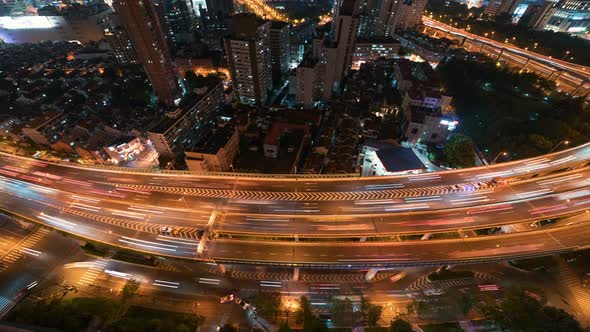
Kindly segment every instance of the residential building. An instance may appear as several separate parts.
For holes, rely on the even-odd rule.
[[[354,70],[358,70],[362,64],[380,58],[392,59],[398,56],[400,46],[400,42],[394,38],[384,37],[376,37],[368,39],[357,39],[354,52],[352,58],[352,63],[351,68]]]
[[[342,88],[341,84],[344,77],[349,73],[352,63],[352,59],[359,21],[359,16],[354,14],[354,0],[344,0],[340,9],[339,14],[335,22],[335,35],[334,40],[323,40],[315,39],[313,47],[314,57],[319,59],[320,63],[320,74],[323,79],[322,98],[326,100],[331,99],[334,92],[339,93]]]
[[[216,128],[204,144],[185,150],[185,161],[189,170],[199,172],[224,172],[232,169],[234,161],[239,153],[239,137],[238,130],[229,125],[224,127]]]
[[[231,35],[225,39],[225,47],[235,95],[238,102],[246,104],[264,104],[268,97],[268,93],[271,88],[271,67],[270,34],[271,22],[259,19],[253,14],[237,14],[232,17]]]
[[[190,146],[194,137],[198,136],[192,131],[197,130],[214,115],[215,112],[221,108],[224,103],[223,86],[221,82],[217,81],[217,83],[205,86],[197,90],[197,94],[194,100],[187,102],[187,105],[179,108],[172,112],[168,112],[156,123],[147,131],[148,137],[156,150],[162,155],[173,155],[178,152],[183,151],[185,147]]]
[[[272,21],[270,29],[270,37],[271,69],[273,86],[278,87],[283,83],[285,77],[289,71],[290,59],[290,27],[289,23],[276,21]]]
[[[116,61],[122,64],[135,64],[139,61],[132,43],[127,32],[123,26],[119,14],[110,14],[108,20],[106,20],[104,30],[104,36],[111,49]]]
[[[419,63],[406,60],[399,60],[395,66],[395,77],[402,96],[402,129],[403,135],[402,139],[412,146],[419,142],[437,144],[444,143],[450,134],[458,126],[458,121],[451,106],[452,98],[441,93],[440,82],[436,73],[429,64],[425,62]]]
[[[422,16],[428,0],[396,0],[401,2],[399,9],[399,18],[397,24],[395,28],[406,31],[407,30],[413,30],[420,24]]]
[[[63,112],[55,111],[49,111],[25,123],[21,129],[24,136],[29,138],[35,143],[41,145],[49,145],[49,139],[45,132],[63,120],[64,116]]]
[[[172,59],[164,34],[164,30],[159,18],[155,7],[152,1],[148,0],[115,0],[112,4],[119,14],[136,51],[137,56],[145,71],[159,100],[170,108],[178,105],[183,94],[182,80]]]
[[[308,55],[304,60],[296,69],[296,102],[307,109],[313,108],[322,95],[322,78],[320,74],[320,65],[319,60]]]

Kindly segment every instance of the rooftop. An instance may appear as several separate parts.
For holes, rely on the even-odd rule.
[[[382,149],[376,151],[376,154],[388,172],[399,172],[408,170],[425,169],[424,165],[411,149],[407,148],[399,147],[394,147],[390,148]]]
[[[212,135],[208,139],[205,143],[200,146],[194,147],[186,151],[190,152],[194,152],[208,154],[216,154],[221,148],[225,147],[228,142],[231,138],[235,131],[234,127],[228,126],[224,127],[219,127],[214,130]]]

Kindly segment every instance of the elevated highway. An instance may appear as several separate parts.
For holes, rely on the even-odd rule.
[[[555,81],[558,85],[560,90],[570,93],[575,96],[580,96],[587,98],[590,94],[590,67],[585,66],[572,63],[540,54],[527,49],[523,49],[509,43],[504,43],[459,29],[426,16],[422,16],[422,20],[424,27],[424,32],[435,37],[445,36],[451,39],[456,39],[460,41],[461,47],[471,52],[476,52],[485,54],[499,61],[504,61],[511,67],[517,68],[524,71],[529,70],[534,72],[545,78]]]
[[[590,207],[590,145],[586,145],[540,157],[484,167],[415,175],[361,178],[355,175],[335,176],[283,176],[240,174],[196,174],[185,172],[153,171],[50,163],[4,154],[0,155],[0,209],[7,213],[58,229],[80,237],[157,255],[218,262],[299,266],[384,267],[507,259],[584,248],[587,242],[587,211]],[[513,234],[425,241],[400,241],[399,234],[419,234],[484,228],[563,217],[574,218],[575,222]],[[509,179],[509,183],[494,188],[484,184],[493,179]]]

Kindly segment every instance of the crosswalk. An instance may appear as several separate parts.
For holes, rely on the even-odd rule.
[[[84,286],[93,284],[96,279],[104,270],[106,266],[109,263],[110,259],[99,258],[93,262],[93,263],[83,275],[76,284]]]
[[[38,228],[26,237],[15,247],[6,254],[0,259],[0,272],[5,270],[12,264],[20,259],[24,254],[29,255],[37,257],[42,253],[32,248],[51,231],[45,228]]]
[[[444,289],[456,287],[464,287],[471,286],[488,282],[492,281],[494,278],[487,274],[479,272],[475,272],[474,277],[472,278],[455,279],[442,281],[429,281],[427,276],[422,277],[413,282],[407,289],[410,290],[441,289]]]
[[[560,280],[564,286],[566,286],[573,296],[573,298],[577,304],[580,311],[584,319],[584,320],[588,321],[590,318],[590,292],[582,286],[581,281],[577,274],[562,260],[560,258],[559,262]]]
[[[1,296],[0,297],[0,319],[2,319],[16,304],[16,302],[11,299]]]

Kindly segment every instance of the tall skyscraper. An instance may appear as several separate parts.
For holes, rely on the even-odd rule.
[[[355,0],[343,0],[337,17],[334,22],[335,28],[333,40],[314,40],[314,56],[319,59],[319,68],[320,76],[323,77],[323,99],[327,100],[332,97],[333,92],[339,92],[342,88],[341,84],[343,79],[350,70],[352,62],[352,56],[359,24],[359,18],[355,11]]]
[[[133,44],[139,60],[142,64],[156,94],[161,102],[169,106],[174,106],[178,104],[183,93],[182,81],[170,54],[168,45],[165,39],[163,30],[154,5],[150,0],[116,0],[112,3],[116,11],[121,17],[122,21]]]
[[[273,21],[271,24],[270,33],[270,44],[272,71],[272,80],[274,86],[279,86],[283,81],[283,77],[289,72],[290,54],[290,29],[288,23],[284,22]]]
[[[395,28],[395,29],[408,30],[413,30],[420,24],[423,12],[427,4],[428,0],[396,0],[401,2],[399,9],[399,19]]]
[[[226,52],[235,95],[240,103],[251,104],[263,104],[266,102],[271,85],[271,64],[270,37],[271,21],[260,20],[253,14],[237,14],[232,16],[231,29],[231,35],[224,40]]]
[[[120,17],[117,13],[112,13],[104,23],[104,31],[105,39],[110,46],[117,62],[123,64],[135,64],[139,62],[133,45],[126,30],[122,25]]]

